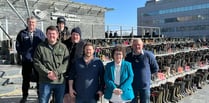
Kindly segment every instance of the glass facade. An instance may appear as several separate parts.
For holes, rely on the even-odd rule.
[[[142,16],[152,16],[164,14],[176,13],[181,12],[189,11],[203,9],[209,9],[209,3],[205,3],[207,4],[202,4],[190,6],[181,7],[168,9],[155,11],[150,12],[146,13],[143,13]]]
[[[174,27],[176,28],[172,27],[163,28],[162,27],[161,32],[184,32],[188,31],[201,30],[209,30],[209,25],[196,25],[194,26],[184,26]]]
[[[200,14],[196,15],[188,16],[176,17],[161,19],[153,19],[152,23],[149,21],[145,21],[146,25],[148,23],[152,25],[164,24],[167,23],[182,22],[197,21],[205,20],[209,20],[209,14]]]
[[[191,36],[194,37],[204,36],[209,38],[209,1],[207,0],[172,0],[170,3],[169,0],[162,1],[158,2],[147,3],[145,7],[137,9],[139,14],[138,17],[138,25],[145,26],[151,26],[160,27],[161,32],[164,36],[173,37]]]

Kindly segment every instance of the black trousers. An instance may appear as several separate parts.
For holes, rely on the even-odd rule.
[[[22,75],[23,79],[22,84],[22,92],[23,98],[27,98],[28,94],[28,91],[30,87],[30,82],[32,78],[36,78],[37,82],[36,80],[37,88],[38,90],[38,75],[37,71],[35,71],[34,67],[32,62],[22,62]],[[34,77],[32,76],[37,75]]]

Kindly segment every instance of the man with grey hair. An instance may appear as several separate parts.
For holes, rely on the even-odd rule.
[[[36,26],[37,22],[35,17],[31,17],[27,18],[27,28],[20,31],[17,36],[16,41],[16,48],[17,52],[21,57],[22,55],[22,75],[23,79],[22,84],[22,96],[23,96],[20,102],[21,103],[25,103],[27,101],[29,86],[30,88],[30,82],[33,77],[32,78],[32,73],[34,73],[33,58],[34,51],[39,43],[45,40],[45,35],[41,30],[36,28]],[[35,82],[38,82],[37,79],[38,78],[35,78]],[[35,70],[35,72],[37,76],[37,72]]]
[[[159,67],[156,60],[154,55],[152,52],[145,50],[143,50],[143,41],[139,38],[137,39],[133,39],[132,48],[132,52],[128,53],[126,56],[125,60],[126,60],[132,63],[133,71],[134,75],[134,79],[132,85],[134,92],[135,97],[132,101],[131,103],[138,103],[137,99],[138,93],[140,96],[140,103],[150,103],[150,88],[151,82],[150,84],[151,78],[151,74],[156,73],[159,69]]]

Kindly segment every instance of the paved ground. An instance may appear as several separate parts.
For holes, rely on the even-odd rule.
[[[21,85],[22,81],[21,70],[21,66],[11,65],[0,65],[0,103],[18,103],[20,101],[22,93],[21,92]],[[28,103],[37,103],[37,101],[36,90],[34,89],[30,89],[30,95],[28,99]],[[35,83],[31,83],[31,86],[35,87]],[[5,80],[9,80],[8,83],[6,83],[5,82],[7,81]],[[6,85],[2,85],[3,83],[4,84]]]
[[[21,75],[21,68],[20,66],[8,65],[0,65],[0,103],[19,103],[19,102],[21,98],[21,84],[22,80]],[[209,96],[208,98],[209,90],[209,84],[206,85],[202,88],[204,89],[198,89],[193,95],[189,96],[186,97],[182,99],[179,103],[209,103]],[[36,90],[34,89],[30,89],[29,94],[28,102],[26,103],[38,103],[37,100]],[[4,85],[2,85],[7,79],[9,79],[9,83]],[[30,84],[33,86],[35,86],[35,84],[33,83]],[[102,103],[106,103],[107,102],[103,100]]]
[[[195,93],[190,96],[188,96],[184,98],[180,101],[178,102],[181,103],[209,103],[209,95],[208,97],[209,93],[209,84],[208,84],[204,86],[203,85],[203,89],[198,89]]]

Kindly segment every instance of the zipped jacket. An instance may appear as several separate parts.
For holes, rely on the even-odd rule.
[[[60,84],[63,84],[65,80],[64,79],[64,75],[62,75],[66,72],[68,64],[69,53],[67,48],[64,44],[59,41],[54,45],[53,46],[49,45],[47,40],[44,42],[39,44],[34,54],[34,66],[37,71],[38,71],[39,75],[39,82],[42,83]],[[56,80],[50,80],[47,76],[49,71],[54,71],[56,75],[59,78]]]
[[[38,44],[44,41],[45,41],[45,34],[39,29],[35,29],[35,31],[33,33],[33,42],[31,42],[29,33],[28,28],[25,29],[20,31],[17,36],[16,41],[16,49],[18,53],[18,54],[22,55],[22,61],[25,62],[32,62],[33,60],[33,55],[36,48]]]

